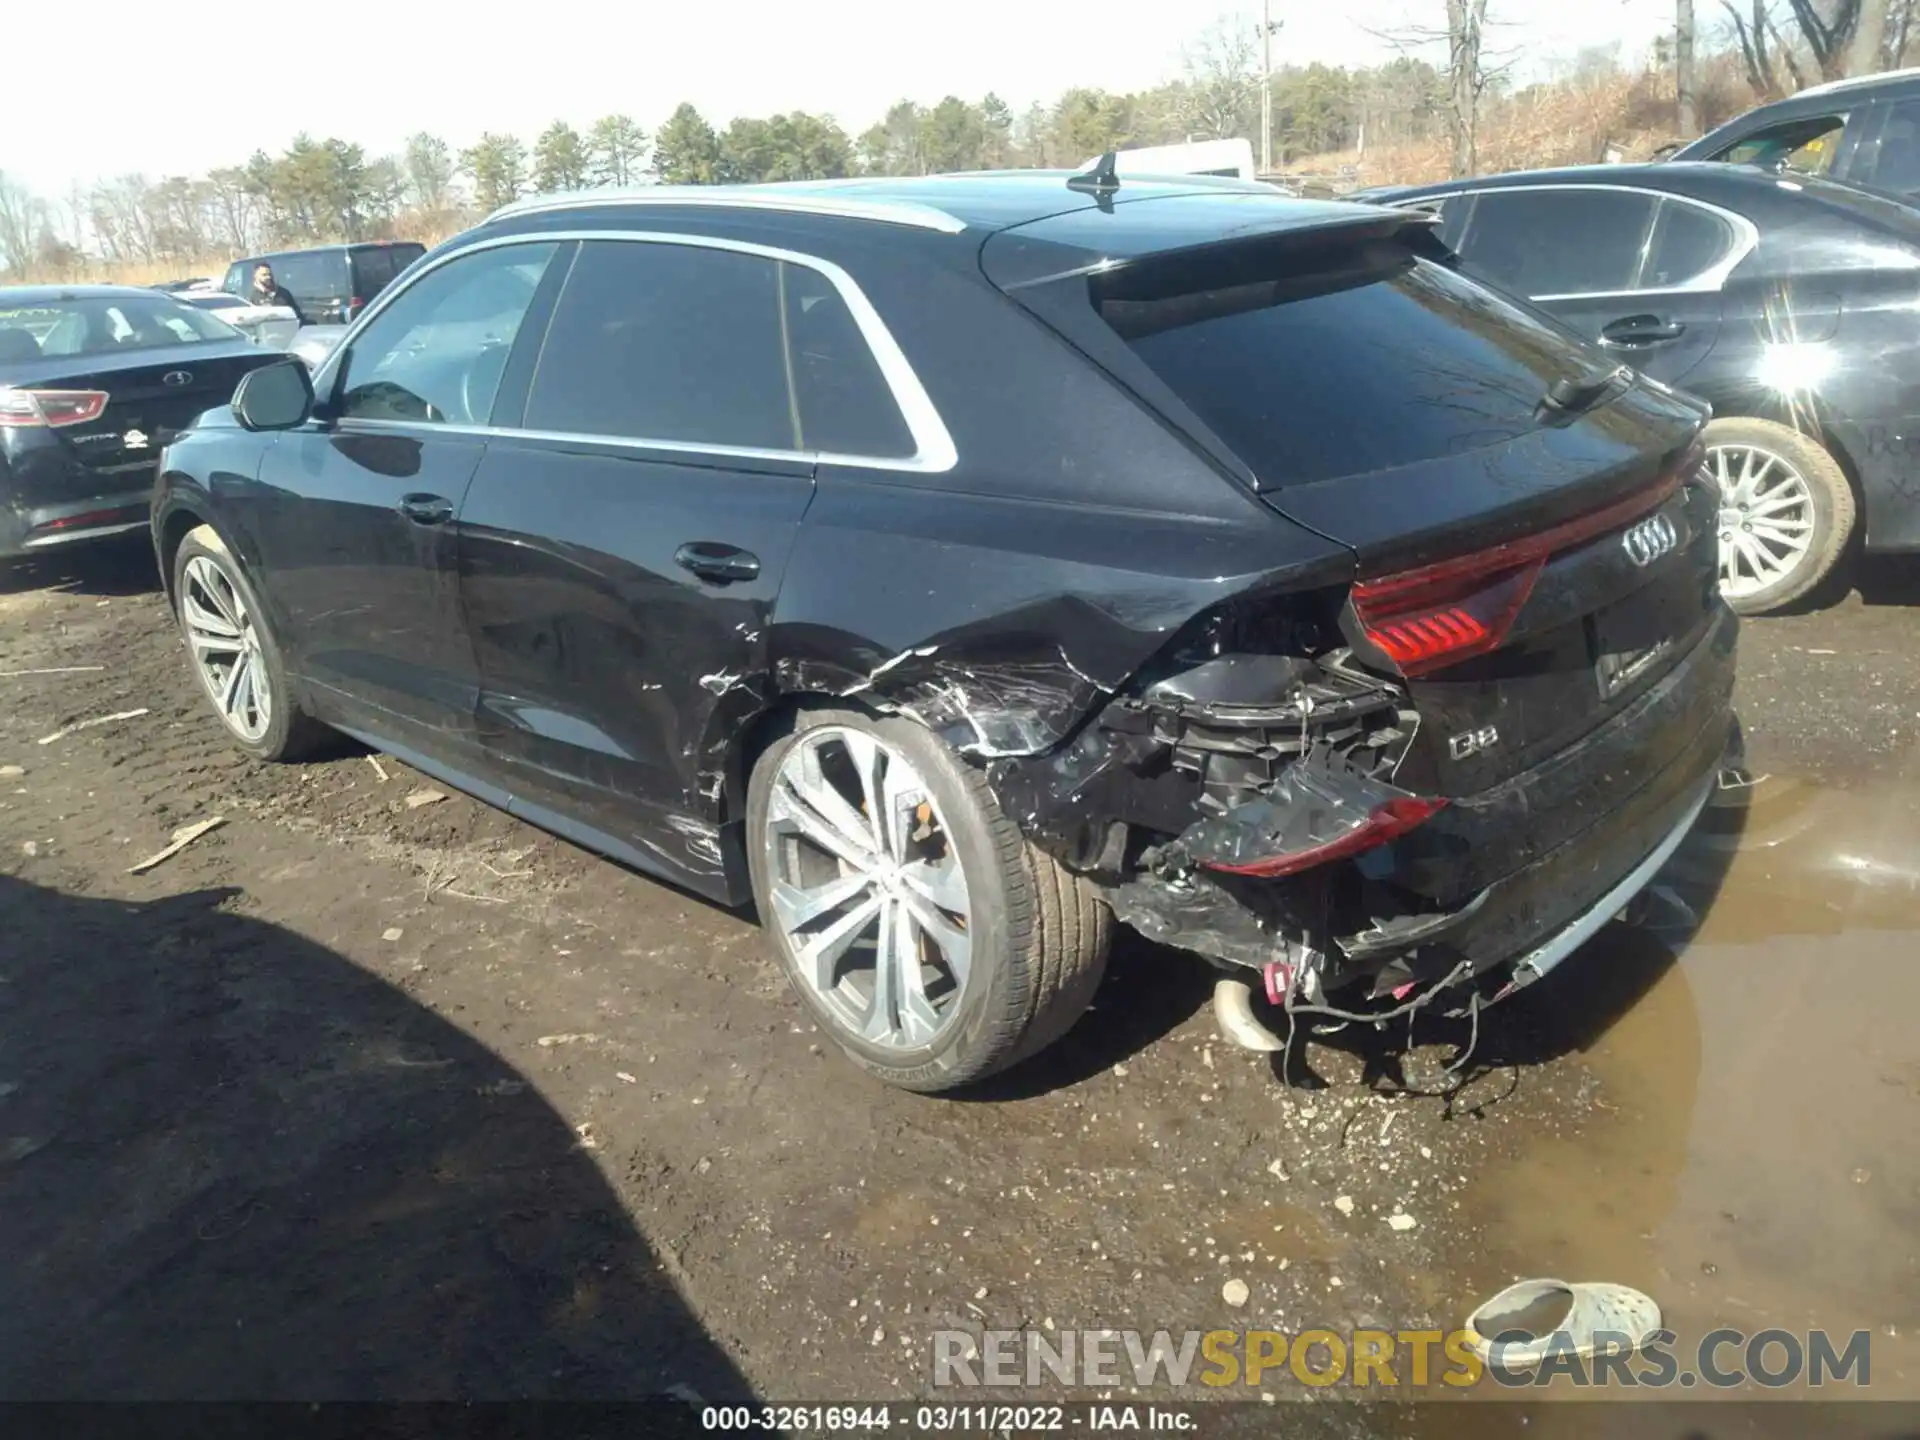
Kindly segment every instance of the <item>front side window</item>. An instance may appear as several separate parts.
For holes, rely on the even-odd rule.
[[[1846,115],[1828,115],[1786,121],[1751,134],[1719,153],[1713,158],[1729,163],[1754,165],[1764,169],[1822,176],[1829,172],[1843,136],[1847,119]]]
[[[479,425],[487,424],[511,348],[556,246],[545,242],[502,246],[462,256],[424,274],[367,324],[343,359],[337,392],[340,418]]]
[[[349,279],[346,252],[338,250],[289,253],[263,262],[271,265],[276,282],[302,302],[346,299],[348,294]]]
[[[909,457],[915,445],[867,341],[837,288],[818,270],[769,257],[689,244],[592,240],[583,244],[558,301],[530,393],[524,424],[530,430],[678,444],[790,452],[815,451],[874,458]]]
[[[1516,295],[1535,297],[1626,291],[1635,287],[1655,210],[1654,196],[1638,191],[1566,188],[1479,191],[1470,232],[1460,248],[1463,271]]]

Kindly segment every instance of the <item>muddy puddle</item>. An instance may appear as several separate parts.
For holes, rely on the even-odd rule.
[[[1832,1331],[1837,1349],[1858,1329],[1872,1330],[1870,1397],[1920,1400],[1920,869],[1920,791],[1900,785],[1837,789],[1769,777],[1749,791],[1745,808],[1716,808],[1663,875],[1656,929],[1612,928],[1526,998],[1531,1018],[1561,1031],[1601,1082],[1588,1110],[1561,1133],[1535,1133],[1479,1173],[1465,1208],[1478,1232],[1451,1257],[1448,1284],[1463,1310],[1522,1275],[1616,1281],[1644,1289],[1661,1303],[1684,1370],[1714,1329]],[[1579,1418],[1579,1433],[1613,1433],[1598,1413]],[[1770,1393],[1747,1386],[1726,1397],[1750,1401]],[[1687,1399],[1723,1398],[1702,1385],[1683,1393]]]

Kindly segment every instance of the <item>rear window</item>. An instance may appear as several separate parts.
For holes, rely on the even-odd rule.
[[[1538,428],[1535,408],[1553,381],[1594,368],[1598,361],[1570,336],[1513,303],[1390,240],[1323,250],[1313,257],[1245,246],[1245,253],[1117,271],[1094,284],[1097,312],[1139,358],[1249,466],[1265,488],[1277,488],[1402,466],[1501,443]]]
[[[0,361],[99,355],[244,338],[234,328],[204,312],[157,293],[154,297],[112,296],[74,297],[26,305],[0,306]]]

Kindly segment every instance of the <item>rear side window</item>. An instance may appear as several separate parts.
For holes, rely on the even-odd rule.
[[[1625,291],[1634,286],[1654,214],[1655,198],[1641,191],[1551,188],[1479,192],[1470,226],[1457,247],[1466,272],[1517,295],[1537,297]]]
[[[1714,212],[1670,198],[1661,204],[1647,260],[1637,288],[1647,289],[1678,286],[1694,280],[1728,257],[1737,239],[1732,226]]]
[[[800,420],[802,448],[834,454],[880,458],[905,458],[915,453],[915,443],[867,341],[837,288],[822,273],[805,266],[781,263],[785,320],[794,388]]]
[[[1322,252],[1312,263],[1288,254],[1173,262],[1095,281],[1094,300],[1099,313],[1141,360],[1249,466],[1265,488],[1278,488],[1402,466],[1501,443],[1536,429],[1535,407],[1553,381],[1594,368],[1596,361],[1567,336],[1481,286],[1388,240]]]
[[[383,248],[351,251],[354,274],[353,294],[363,299],[371,299],[393,279],[394,271],[391,252]]]
[[[798,449],[797,426],[782,352],[778,264],[764,257],[683,245],[610,242],[583,243],[555,310],[527,405],[525,427],[535,430],[777,450]]]
[[[1871,173],[1866,182],[1894,194],[1909,195],[1920,193],[1920,102],[1905,101],[1888,106],[1876,148]]]
[[[860,328],[836,288],[818,271],[765,257],[700,246],[633,242],[583,243],[544,343],[523,423],[532,430],[765,450],[826,452],[880,458],[911,455],[913,441]]]

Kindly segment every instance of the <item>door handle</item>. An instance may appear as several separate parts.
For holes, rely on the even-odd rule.
[[[1682,322],[1668,320],[1652,315],[1638,315],[1615,320],[1602,327],[1600,338],[1603,344],[1620,348],[1629,348],[1654,345],[1677,340],[1685,333],[1686,327]]]
[[[413,522],[423,525],[438,525],[452,519],[456,510],[452,502],[440,496],[422,493],[412,493],[402,497],[398,504],[399,511]]]
[[[675,552],[675,563],[699,578],[718,584],[752,580],[760,574],[760,561],[756,556],[737,547],[721,543],[701,541],[684,544]]]

